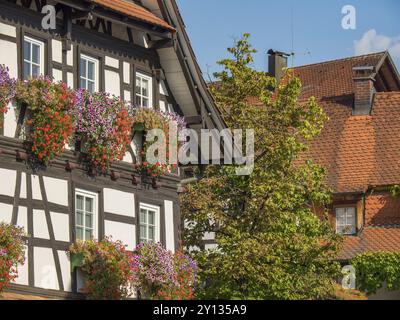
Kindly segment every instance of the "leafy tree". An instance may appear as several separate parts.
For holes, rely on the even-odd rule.
[[[200,287],[198,294],[200,298],[239,299],[319,299],[331,297],[333,290],[333,280],[339,269],[335,259],[339,241],[326,220],[317,217],[314,209],[321,208],[330,201],[329,191],[324,182],[324,170],[308,161],[300,162],[299,157],[306,148],[305,142],[319,134],[327,117],[313,99],[299,103],[301,85],[299,80],[289,74],[279,86],[266,73],[257,71],[252,68],[254,50],[248,42],[249,35],[245,34],[229,51],[234,57],[218,61],[224,70],[215,74],[218,81],[212,90],[218,105],[230,129],[253,129],[255,133],[255,165],[253,173],[248,176],[237,176],[233,166],[213,166],[208,168],[204,179],[198,183],[188,186],[188,190],[182,197],[182,211],[186,224],[184,240],[186,246],[200,246],[204,232],[215,232],[218,249],[201,251],[194,253],[199,266]]]

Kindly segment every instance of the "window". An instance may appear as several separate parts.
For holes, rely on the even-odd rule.
[[[44,74],[44,43],[29,37],[24,37],[24,50],[23,54],[24,58],[23,73],[24,79],[26,80],[30,78],[34,78]]]
[[[97,229],[96,225],[97,215],[97,194],[81,190],[76,190],[75,195],[75,211],[76,239],[83,240],[89,240],[97,237]]]
[[[139,234],[141,243],[146,242],[160,242],[159,227],[160,223],[159,222],[159,211],[160,211],[159,207],[142,204],[140,206],[140,212],[139,216],[140,222],[140,229]]]
[[[148,76],[138,73],[137,72],[136,79],[136,101],[135,99],[136,106],[141,107],[152,107],[152,78]]]
[[[98,76],[99,72],[98,70],[99,62],[98,60],[85,55],[81,55],[80,60],[80,88],[83,88],[87,90],[91,93],[98,91],[98,84],[99,78]]]
[[[336,208],[336,232],[340,234],[347,235],[352,235],[356,234],[356,208],[354,207],[348,207],[346,208]]]

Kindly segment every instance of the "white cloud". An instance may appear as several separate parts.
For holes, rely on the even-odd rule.
[[[371,29],[364,33],[361,39],[354,41],[354,47],[355,55],[360,55],[388,50],[392,56],[392,57],[396,58],[400,58],[400,36],[395,37],[391,37],[383,35],[377,34],[376,29]]]

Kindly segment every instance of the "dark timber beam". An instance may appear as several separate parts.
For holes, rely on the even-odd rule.
[[[150,41],[148,45],[149,49],[156,49],[154,50],[165,48],[169,48],[174,46],[174,43],[172,39],[163,39],[161,40],[156,41],[154,40]]]
[[[94,15],[100,18],[102,18],[111,22],[129,27],[133,29],[146,32],[151,35],[164,39],[172,39],[172,32],[161,27],[152,25],[152,24],[137,20],[134,19],[122,14],[113,12],[99,6],[94,6],[92,3],[91,5],[86,2],[82,1],[64,0],[59,0],[59,2],[77,10],[84,11],[88,12],[89,11]]]

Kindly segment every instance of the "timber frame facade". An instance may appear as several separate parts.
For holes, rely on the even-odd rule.
[[[151,107],[173,111],[187,118],[188,125],[193,128],[216,128],[221,130],[224,126],[202,77],[182,23],[175,1],[134,1],[122,11],[117,10],[105,1],[0,0],[0,63],[9,67],[11,77],[24,78],[24,38],[34,39],[43,44],[44,74],[66,83],[75,90],[80,87],[80,58],[87,55],[98,61],[98,91],[105,91],[120,97],[124,101],[135,103],[137,74],[141,74],[151,79]],[[156,224],[159,241],[168,249],[174,251],[180,247],[181,221],[177,188],[181,179],[179,172],[161,178],[161,185],[155,186],[145,179],[139,184],[133,175],[132,165],[136,163],[137,145],[134,140],[123,162],[113,164],[109,175],[91,176],[79,162],[80,151],[71,147],[44,169],[33,170],[24,156],[26,152],[18,131],[23,117],[17,111],[15,105],[11,104],[0,130],[0,220],[24,227],[26,232],[26,263],[19,268],[19,276],[12,288],[15,292],[59,298],[80,298],[81,280],[76,271],[71,269],[69,256],[66,251],[76,239],[76,192],[80,190],[93,194],[96,211],[94,219],[96,238],[110,236],[127,244],[128,250],[134,248],[140,241],[140,228],[139,213],[142,206],[154,207],[158,214]],[[54,5],[57,11],[57,26],[55,30],[43,30],[41,23],[44,16],[41,11],[45,4]],[[145,19],[140,15],[146,10]]]

